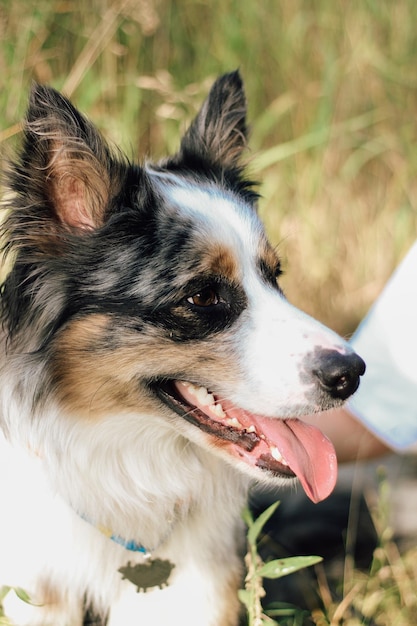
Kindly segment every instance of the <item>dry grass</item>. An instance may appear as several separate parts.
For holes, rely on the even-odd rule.
[[[259,3],[224,1],[119,0],[89,3],[41,0],[4,0],[0,5],[1,142],[8,145],[16,134],[31,78],[63,88],[99,124],[103,131],[131,153],[158,156],[176,148],[179,131],[194,112],[213,77],[239,65],[246,79],[253,133],[252,171],[263,183],[262,215],[284,258],[288,275],[283,284],[292,300],[345,335],[350,333],[368,308],[415,237],[417,216],[416,205],[417,158],[414,146],[416,139],[417,78],[415,73],[417,46],[414,29],[417,18],[417,5],[411,0],[351,1],[265,0]]]
[[[417,87],[415,72],[417,49],[414,27],[417,17],[417,6],[412,0],[351,2],[343,1],[265,0],[259,3],[224,1],[119,0],[89,3],[41,0],[37,2],[3,0],[0,6],[0,72],[4,86],[0,94],[2,116],[0,138],[6,140],[16,133],[31,78],[53,84],[73,96],[79,106],[97,121],[105,133],[124,146],[129,152],[160,155],[176,146],[178,130],[194,112],[212,77],[239,65],[246,79],[253,130],[253,171],[263,182],[264,199],[261,210],[271,235],[288,261],[285,287],[292,300],[344,334],[351,332],[415,237],[416,227],[416,179],[417,159],[415,155]]]
[[[411,626],[417,623],[417,597],[415,592],[417,576],[417,548],[413,547],[401,554],[393,537],[393,531],[390,525],[390,484],[383,479],[378,496],[371,507],[372,517],[378,536],[378,544],[375,550],[369,572],[358,571],[349,557],[344,564],[344,571],[339,588],[341,600],[335,601],[329,591],[325,578],[321,579],[321,594],[325,607],[324,611],[318,610],[312,613],[315,626]]]

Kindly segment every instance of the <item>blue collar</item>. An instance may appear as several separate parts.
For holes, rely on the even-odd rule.
[[[142,544],[138,543],[134,540],[126,540],[119,536],[112,533],[106,529],[97,528],[106,536],[119,545],[130,551],[137,552],[144,554],[148,554],[148,551]]]
[[[102,525],[97,525],[91,522],[89,518],[79,513],[77,514],[85,521],[101,532],[102,534],[127,550],[141,553],[150,557],[154,551],[167,541],[173,530],[172,524],[168,531],[156,546],[149,549],[132,539],[127,540],[116,534],[114,534],[112,530]]]
[[[127,550],[141,553],[145,555],[150,555],[150,551],[148,550],[141,544],[132,539],[130,540],[126,540],[120,536],[115,534],[109,529],[101,525],[96,525],[92,524],[89,519],[82,515],[79,516],[88,523],[101,532],[102,534]]]

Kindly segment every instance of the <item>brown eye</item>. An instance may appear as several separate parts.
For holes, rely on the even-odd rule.
[[[187,297],[187,302],[195,306],[202,307],[208,307],[217,305],[220,301],[217,292],[212,288],[205,288],[199,292],[188,298]]]

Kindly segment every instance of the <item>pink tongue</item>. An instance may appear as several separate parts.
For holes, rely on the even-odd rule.
[[[314,502],[318,502],[328,497],[334,488],[337,477],[337,460],[334,446],[320,430],[297,419],[282,420],[278,419],[269,419],[256,416],[256,422],[260,427],[264,435],[275,444],[291,469],[299,479],[308,497]]]
[[[246,429],[251,424],[255,425],[258,433],[264,435],[266,442],[262,440],[250,454],[259,456],[265,452],[270,454],[269,446],[276,446],[290,468],[299,479],[306,494],[314,502],[318,502],[328,497],[333,490],[337,479],[337,458],[333,445],[325,435],[317,428],[295,418],[291,419],[267,418],[259,415],[255,415],[233,406],[228,406],[227,402],[222,403],[229,417],[235,417]]]

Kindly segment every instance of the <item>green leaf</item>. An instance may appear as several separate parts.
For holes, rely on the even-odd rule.
[[[276,579],[293,573],[303,568],[314,565],[322,561],[322,557],[316,556],[302,556],[300,557],[292,557],[270,561],[271,562],[265,564],[258,570],[258,574],[263,578]]]
[[[13,587],[14,591],[19,599],[28,604],[34,604],[31,599],[28,593],[23,589],[19,587]]]
[[[262,529],[266,523],[273,514],[281,502],[278,501],[269,506],[266,510],[261,513],[256,520],[249,524],[249,528],[247,536],[249,544],[254,545],[256,542]]]
[[[6,585],[0,587],[0,605],[11,589],[11,587]]]
[[[241,603],[245,605],[248,609],[249,608],[251,601],[250,597],[250,593],[246,590],[245,589],[242,589],[238,590],[238,597]]]
[[[251,527],[253,523],[253,518],[250,509],[247,507],[245,507],[242,512],[242,518],[245,523],[248,527]]]

